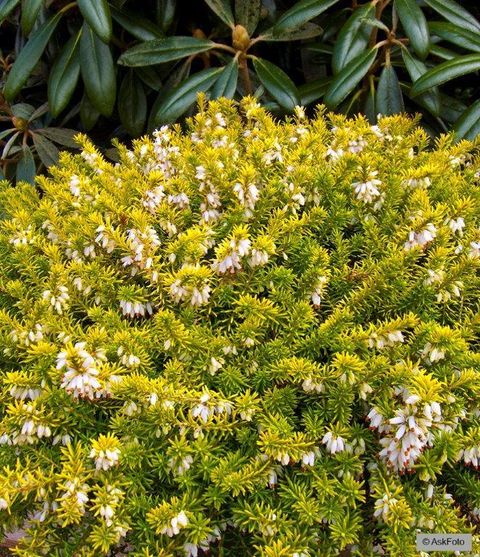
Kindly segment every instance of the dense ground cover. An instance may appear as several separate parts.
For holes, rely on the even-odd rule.
[[[162,128],[128,148],[119,145],[120,163],[111,164],[84,138],[80,155],[63,154],[51,177],[38,179],[37,186],[2,184],[0,196],[0,346],[0,519],[4,533],[23,527],[27,534],[15,551],[16,555],[99,556],[122,550],[138,557],[182,555],[265,556],[374,555],[415,556],[415,531],[476,532],[480,510],[479,366],[480,166],[477,146],[444,136],[434,145],[414,121],[398,116],[382,118],[377,124],[321,113],[309,121],[300,107],[284,124],[276,121],[250,98],[239,107],[226,100],[201,107],[184,131],[178,126]]]

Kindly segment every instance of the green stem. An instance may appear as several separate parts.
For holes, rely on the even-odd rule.
[[[230,46],[220,43],[214,43],[213,47],[212,48],[221,50],[225,50],[233,54],[237,54],[237,50]]]
[[[77,3],[75,2],[71,2],[59,10],[59,13],[63,14],[64,13],[70,9],[77,6]]]

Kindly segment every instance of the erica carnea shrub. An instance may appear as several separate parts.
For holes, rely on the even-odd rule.
[[[63,154],[51,177],[38,179],[38,185],[1,189],[0,280],[1,389],[0,394],[0,515],[4,534],[21,529],[23,536],[13,553],[23,556],[257,556],[282,557],[415,555],[415,531],[474,532],[480,515],[480,425],[479,278],[480,256],[480,160],[475,145],[442,137],[434,146],[413,120],[391,116],[370,127],[366,120],[319,114],[309,122],[300,107],[284,124],[275,121],[250,98],[238,105],[224,100],[201,106],[186,128],[166,127],[136,142],[132,151],[119,145],[120,162],[112,166],[84,139],[82,155]]]

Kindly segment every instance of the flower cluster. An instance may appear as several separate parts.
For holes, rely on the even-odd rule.
[[[108,253],[112,253],[116,246],[116,242],[113,239],[109,234],[109,233],[106,229],[105,225],[100,225],[96,230],[95,242],[101,246]]]
[[[311,378],[308,378],[303,381],[302,386],[303,390],[306,392],[312,392],[321,393],[324,391],[324,387],[323,383],[319,382],[316,381]]]
[[[393,330],[383,334],[379,334],[375,332],[371,334],[368,340],[368,346],[371,348],[376,348],[382,350],[387,347],[391,347],[398,343],[404,343],[404,336],[402,331],[397,330]]]
[[[127,317],[134,318],[143,317],[148,316],[153,314],[153,308],[150,302],[145,303],[140,301],[120,300],[119,304],[123,315]]]
[[[394,507],[397,502],[397,499],[393,497],[386,493],[382,498],[375,501],[375,506],[374,517],[382,519],[384,521],[386,521],[388,516],[391,511],[392,507]]]
[[[164,186],[160,185],[151,190],[147,190],[144,194],[144,197],[142,201],[142,205],[150,212],[154,215],[165,196]]]
[[[51,290],[45,290],[42,294],[42,298],[49,303],[52,308],[59,314],[62,314],[67,306],[68,302],[70,298],[68,289],[65,285],[60,285],[53,294]]]
[[[90,399],[99,398],[104,395],[104,391],[98,378],[99,373],[98,368],[99,361],[105,357],[103,353],[97,353],[95,358],[87,351],[85,342],[77,342],[74,346],[70,346],[60,352],[57,357],[57,369],[62,369],[66,368],[62,381],[61,387],[76,398],[83,397]]]
[[[405,250],[409,250],[418,247],[423,248],[434,240],[436,236],[437,232],[435,225],[429,222],[423,229],[418,232],[414,231],[410,231],[407,242],[405,242],[404,247]]]
[[[354,182],[352,185],[357,199],[366,204],[372,204],[374,211],[380,208],[384,200],[384,196],[378,187],[382,185],[382,181],[376,178],[378,171],[372,171],[370,170],[366,179],[364,182]]]
[[[40,411],[36,408],[35,403],[25,403],[23,402],[18,404],[17,408],[18,412],[18,429],[13,429],[10,434],[4,433],[0,438],[0,445],[17,445],[32,444],[36,443],[39,439],[51,437],[52,433],[51,427],[44,420]]]
[[[214,527],[212,534],[210,534],[203,540],[202,540],[197,544],[187,542],[183,547],[186,557],[198,557],[202,554],[198,551],[207,552],[209,549],[211,544],[221,539],[222,535],[221,527]],[[226,526],[225,523],[223,530],[225,530]]]
[[[333,432],[329,431],[323,436],[322,442],[326,447],[327,451],[332,454],[346,450],[346,451],[350,451],[350,447],[346,441],[342,436],[338,435]]]
[[[61,351],[57,356],[57,370],[66,369],[60,386],[75,397],[85,397],[90,399],[99,398],[102,394],[101,384],[98,378],[99,373],[97,360],[87,351],[85,342],[78,342],[73,346]]]
[[[103,488],[102,488],[97,496],[98,504],[98,509],[97,513],[104,519],[107,527],[112,526],[114,522],[113,520],[120,502],[124,496],[124,492],[120,489],[108,484]]]
[[[470,244],[470,249],[469,256],[472,258],[480,258],[480,241],[472,241]]]
[[[253,214],[253,210],[255,209],[255,205],[259,198],[259,192],[258,187],[254,184],[248,184],[244,186],[238,181],[234,186],[233,190],[236,195],[238,199],[240,204],[245,208],[245,216],[250,218]]]
[[[433,439],[432,428],[440,428],[444,424],[440,405],[436,402],[421,404],[418,395],[412,395],[405,400],[405,407],[396,410],[394,418],[386,419],[375,409],[371,410],[368,416],[372,428],[377,429],[380,433],[385,434],[380,440],[380,444],[383,448],[379,454],[394,471],[404,472],[412,468],[426,446],[432,443]]]
[[[89,489],[86,483],[82,484],[78,478],[75,478],[71,480],[67,480],[62,487],[64,490],[59,499],[60,507],[63,508],[68,509],[73,506],[80,515],[86,514],[85,505],[89,501],[88,492]]]
[[[251,241],[247,238],[243,238],[238,240],[234,239],[231,240],[228,245],[224,259],[214,261],[212,268],[220,274],[231,273],[235,273],[236,270],[242,270],[241,259],[250,253]]]
[[[432,364],[445,358],[445,350],[442,349],[433,345],[428,341],[423,348],[420,354],[422,358],[424,358],[427,364]]]
[[[134,229],[127,230],[127,245],[130,253],[120,259],[124,267],[130,266],[132,276],[136,274],[140,270],[152,268],[154,254],[156,249],[160,244],[159,238],[155,230],[151,226],[144,231]]]
[[[232,403],[220,401],[215,403],[210,401],[211,397],[206,391],[202,395],[198,404],[195,405],[191,410],[191,414],[193,418],[200,418],[204,423],[208,422],[210,418],[216,414],[221,414],[226,413],[227,416],[231,414],[232,410]]]
[[[193,462],[193,458],[191,455],[187,455],[180,459],[176,458],[171,458],[169,461],[169,466],[173,471],[174,475],[179,476],[184,474],[190,467]]]
[[[113,436],[105,436],[101,435],[98,440],[94,440],[92,444],[92,448],[90,452],[90,458],[94,459],[96,470],[107,470],[118,465],[121,452],[118,441]]]
[[[480,446],[473,446],[473,447],[462,449],[461,454],[461,458],[464,460],[465,464],[470,465],[477,469],[480,468]]]
[[[413,188],[428,188],[431,184],[431,178],[428,176],[425,176],[421,177],[409,178],[403,181],[403,185]]]
[[[172,136],[167,126],[163,126],[154,132],[153,154],[154,154],[153,160],[150,160],[143,165],[143,169],[146,175],[156,169],[160,170],[167,179],[175,174],[175,169],[174,162],[175,156],[179,151],[178,146],[171,144]],[[148,146],[143,146],[143,151],[141,147],[141,155],[146,159],[149,152]]]
[[[41,389],[29,387],[30,386],[25,386],[13,385],[10,389],[10,395],[16,399],[23,400],[27,398],[31,400],[34,400],[39,397],[41,393]]]
[[[178,303],[184,301],[188,301],[191,306],[197,307],[208,303],[210,295],[211,289],[210,285],[202,280],[201,271],[198,265],[192,266],[187,264],[183,266],[180,271],[181,277],[174,280],[170,287],[170,293],[173,299]]]
[[[477,426],[470,429],[466,434],[464,440],[464,447],[460,450],[459,457],[463,460],[465,464],[474,468],[478,470],[480,467],[480,430]]]
[[[165,534],[169,537],[175,536],[179,534],[181,529],[185,528],[189,523],[189,521],[185,511],[182,510],[176,514],[168,519],[163,527],[159,528],[158,531],[159,534]]]
[[[311,301],[315,307],[320,307],[322,298],[328,279],[324,276],[320,276],[317,281],[314,291],[311,296]]]

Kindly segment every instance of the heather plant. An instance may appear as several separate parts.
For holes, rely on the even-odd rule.
[[[415,532],[477,532],[480,509],[479,330],[480,202],[478,145],[444,136],[433,145],[414,119],[389,115],[372,126],[366,119],[319,113],[309,121],[300,107],[283,124],[276,121],[250,97],[237,104],[225,99],[201,105],[184,130],[175,124],[136,141],[131,150],[118,144],[119,164],[108,163],[85,137],[80,155],[63,154],[50,176],[13,188],[3,181],[0,196],[0,346],[0,517],[3,533],[23,533],[12,554],[22,556],[246,556],[281,557],[415,555]],[[474,551],[480,551],[480,539],[474,535]]]

